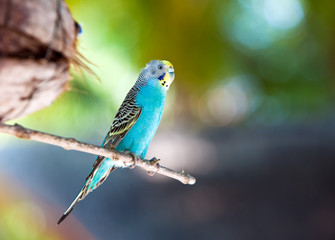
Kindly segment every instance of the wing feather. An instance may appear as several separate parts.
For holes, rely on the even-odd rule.
[[[128,93],[126,97],[120,107],[118,111],[110,128],[110,130],[107,134],[102,145],[103,147],[108,148],[115,148],[128,132],[131,128],[136,122],[140,116],[142,108],[137,106],[135,99],[139,89],[134,86]],[[96,160],[88,177],[86,179],[89,183],[92,177],[93,177],[100,166],[103,162],[105,158],[99,155]],[[85,196],[87,195],[86,190],[84,195]],[[96,187],[100,185],[99,183]]]
[[[111,126],[110,130],[107,135],[103,144],[103,147],[110,148],[115,148],[128,132],[131,128],[136,122],[140,116],[142,108],[136,105],[135,97],[137,96],[138,88],[134,86],[129,92],[120,107],[117,113]]]

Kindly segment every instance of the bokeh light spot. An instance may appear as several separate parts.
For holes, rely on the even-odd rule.
[[[292,32],[288,31],[298,26],[303,20],[305,15],[302,4],[297,0],[285,0],[281,1],[271,0],[254,0],[248,1],[244,0],[240,0],[237,2],[233,2],[228,13],[223,15],[224,30],[223,35],[228,35],[232,41],[241,44],[247,48],[257,50],[267,48],[277,41],[289,37]]]
[[[292,28],[296,26],[303,20],[304,16],[304,12],[302,7],[299,1],[295,0],[283,0],[279,1],[273,0],[265,0],[264,2],[263,11],[264,17],[267,23],[271,26],[275,28],[282,29],[288,29]]]

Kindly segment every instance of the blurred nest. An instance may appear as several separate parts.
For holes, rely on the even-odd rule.
[[[0,122],[22,117],[50,105],[64,90],[70,77],[69,70],[70,62],[76,62],[78,54],[76,50],[76,42],[78,26],[73,19],[69,10],[63,0],[31,0],[27,1],[17,0],[0,0]]]

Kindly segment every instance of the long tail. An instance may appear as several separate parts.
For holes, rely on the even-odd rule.
[[[72,211],[77,204],[81,199],[82,193],[82,189],[76,198],[72,203],[69,208],[65,211],[61,218],[58,220],[57,224],[59,225]]]
[[[58,221],[57,224],[60,224],[72,211],[79,201],[83,199],[91,192],[103,183],[108,176],[112,171],[116,169],[113,164],[113,161],[107,158],[107,159],[99,155],[96,161],[93,166],[92,170],[86,179],[85,185],[83,187],[79,193],[76,198]]]

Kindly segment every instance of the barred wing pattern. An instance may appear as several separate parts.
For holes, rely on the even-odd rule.
[[[136,94],[134,91],[130,91],[125,99],[116,115],[109,132],[108,133],[104,142],[103,146],[107,148],[115,148],[139,118],[142,110],[140,107],[136,106],[135,100]]]
[[[118,111],[110,128],[110,130],[107,134],[103,143],[103,147],[108,148],[115,148],[120,142],[136,122],[140,116],[142,108],[136,105],[135,99],[141,87],[143,87],[146,83],[145,77],[145,72],[142,72],[139,77],[134,86],[130,90],[127,95],[120,107]],[[99,169],[105,158],[99,155],[93,166],[91,172],[87,178],[87,182],[90,182],[91,178],[95,175],[96,171]],[[103,182],[104,178],[103,180],[99,182],[95,188],[99,186]],[[112,168],[111,171],[112,171],[116,168]]]
[[[109,132],[107,134],[102,147],[109,148],[115,148],[124,137],[131,128],[136,122],[140,116],[142,109],[136,105],[135,99],[139,89],[136,83],[128,93],[125,99],[121,105],[116,115]],[[95,189],[100,186],[112,171],[116,169],[113,167],[102,176],[98,183],[96,183],[91,189],[90,184],[103,163],[104,163],[105,157],[101,156],[98,156],[94,164],[90,173],[86,179],[86,183],[82,190],[80,195],[79,200],[82,200],[87,194]]]
[[[103,146],[107,148],[115,148],[120,142],[135,123],[141,115],[142,108],[136,105],[135,99],[141,87],[145,85],[146,83],[144,75],[145,72],[142,72],[139,77],[135,84],[128,93],[126,97],[120,107],[111,126],[110,130],[107,135],[104,142]]]

